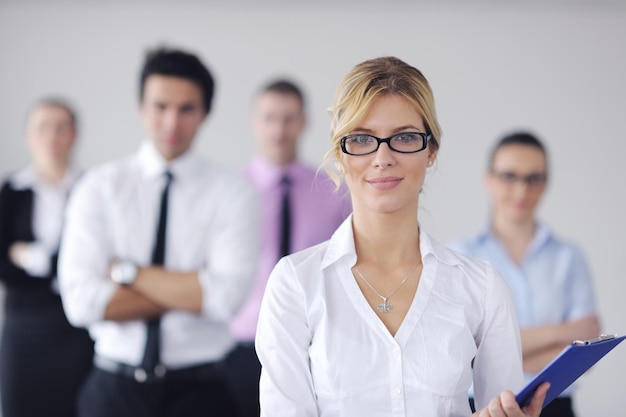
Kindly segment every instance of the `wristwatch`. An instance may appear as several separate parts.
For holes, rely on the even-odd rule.
[[[114,264],[111,269],[111,279],[115,282],[121,285],[128,286],[134,282],[137,277],[138,272],[138,268],[133,262],[129,261],[121,261]]]

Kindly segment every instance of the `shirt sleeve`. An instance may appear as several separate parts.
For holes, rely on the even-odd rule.
[[[310,362],[308,350],[312,340],[312,335],[307,323],[303,290],[296,280],[296,274],[288,258],[282,258],[270,276],[261,306],[256,339],[256,348],[262,367],[260,386],[261,417],[312,417],[318,415],[316,400],[309,363]]]
[[[577,247],[572,247],[571,261],[569,267],[567,285],[565,288],[568,293],[567,299],[569,306],[567,313],[566,321],[573,321],[588,316],[596,314],[596,307],[594,291],[591,275],[583,252]]]
[[[483,322],[478,333],[477,350],[473,366],[476,409],[484,408],[490,400],[498,395],[504,390],[509,390],[516,392],[522,388],[523,382],[522,358],[520,332],[510,291],[504,280],[490,264],[487,271],[489,285],[484,306],[484,315]]]
[[[115,285],[108,277],[108,270],[112,252],[105,211],[108,204],[105,197],[105,179],[97,175],[86,175],[76,186],[70,197],[67,208],[58,266],[58,278],[61,295],[65,312],[70,323],[78,327],[86,327],[95,322],[103,319],[106,308],[115,290]]]
[[[205,316],[222,321],[232,318],[242,305],[251,289],[257,269],[261,243],[260,232],[261,225],[259,196],[254,189],[243,177],[239,178],[233,176],[221,194],[222,198],[221,204],[211,230],[212,237],[207,251],[206,264],[199,272],[199,278],[203,293],[202,311]]]

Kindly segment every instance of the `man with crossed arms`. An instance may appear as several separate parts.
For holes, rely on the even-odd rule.
[[[235,406],[225,380],[222,361],[235,345],[227,324],[247,295],[255,273],[260,240],[257,195],[243,177],[206,163],[190,150],[196,134],[210,110],[214,84],[211,74],[196,56],[180,50],[159,49],[148,54],[140,78],[140,113],[148,135],[136,153],[127,158],[93,169],[77,185],[69,203],[60,259],[60,287],[67,316],[74,326],[88,327],[95,342],[96,355],[93,368],[79,399],[79,411],[81,417],[235,416]]]

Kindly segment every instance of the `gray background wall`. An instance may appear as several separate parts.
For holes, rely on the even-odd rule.
[[[261,6],[254,2],[136,1],[122,2],[46,2],[0,0],[0,172],[8,172],[26,163],[27,155],[22,136],[25,109],[39,96],[59,93],[71,99],[80,110],[81,132],[76,158],[84,168],[133,151],[144,133],[137,117],[137,75],[145,50],[160,43],[187,48],[200,54],[216,75],[218,86],[215,108],[197,140],[197,149],[209,159],[234,167],[243,165],[254,152],[248,125],[249,100],[260,83],[275,75],[287,75],[304,84],[309,100],[309,126],[301,149],[305,160],[317,165],[328,146],[328,120],[325,110],[342,75],[360,60],[386,54],[396,55],[422,69],[434,90],[444,134],[439,162],[427,181],[421,205],[421,224],[442,242],[478,230],[487,219],[488,208],[481,182],[488,147],[501,134],[517,128],[529,128],[545,139],[552,153],[552,179],[540,214],[561,236],[578,242],[586,252],[594,275],[603,326],[606,332],[626,334],[624,298],[626,287],[623,268],[626,202],[623,193],[626,178],[624,120],[626,105],[626,4],[619,2],[455,2],[336,2],[273,1]],[[575,404],[580,416],[623,416],[626,350],[623,345],[583,377]]]

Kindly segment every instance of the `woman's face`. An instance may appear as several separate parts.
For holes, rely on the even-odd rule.
[[[386,143],[382,143],[376,152],[361,156],[342,154],[343,167],[346,183],[351,192],[354,211],[369,210],[382,213],[392,213],[405,209],[414,214],[417,212],[418,197],[423,184],[428,164],[436,158],[436,152],[428,148],[420,152],[408,154],[399,153],[391,150]],[[408,101],[397,95],[387,95],[376,98],[363,119],[350,134],[362,133],[384,138],[403,132],[426,132],[422,117]]]
[[[516,144],[502,146],[494,155],[491,172],[487,173],[486,180],[486,185],[491,197],[494,214],[513,222],[521,222],[533,220],[537,206],[545,189],[547,169],[545,154],[539,149],[532,146]]]
[[[74,125],[71,117],[67,110],[61,107],[52,105],[44,105],[33,110],[28,119],[27,132],[27,139],[28,145],[36,161],[46,162],[57,161],[68,161],[76,134]]]

